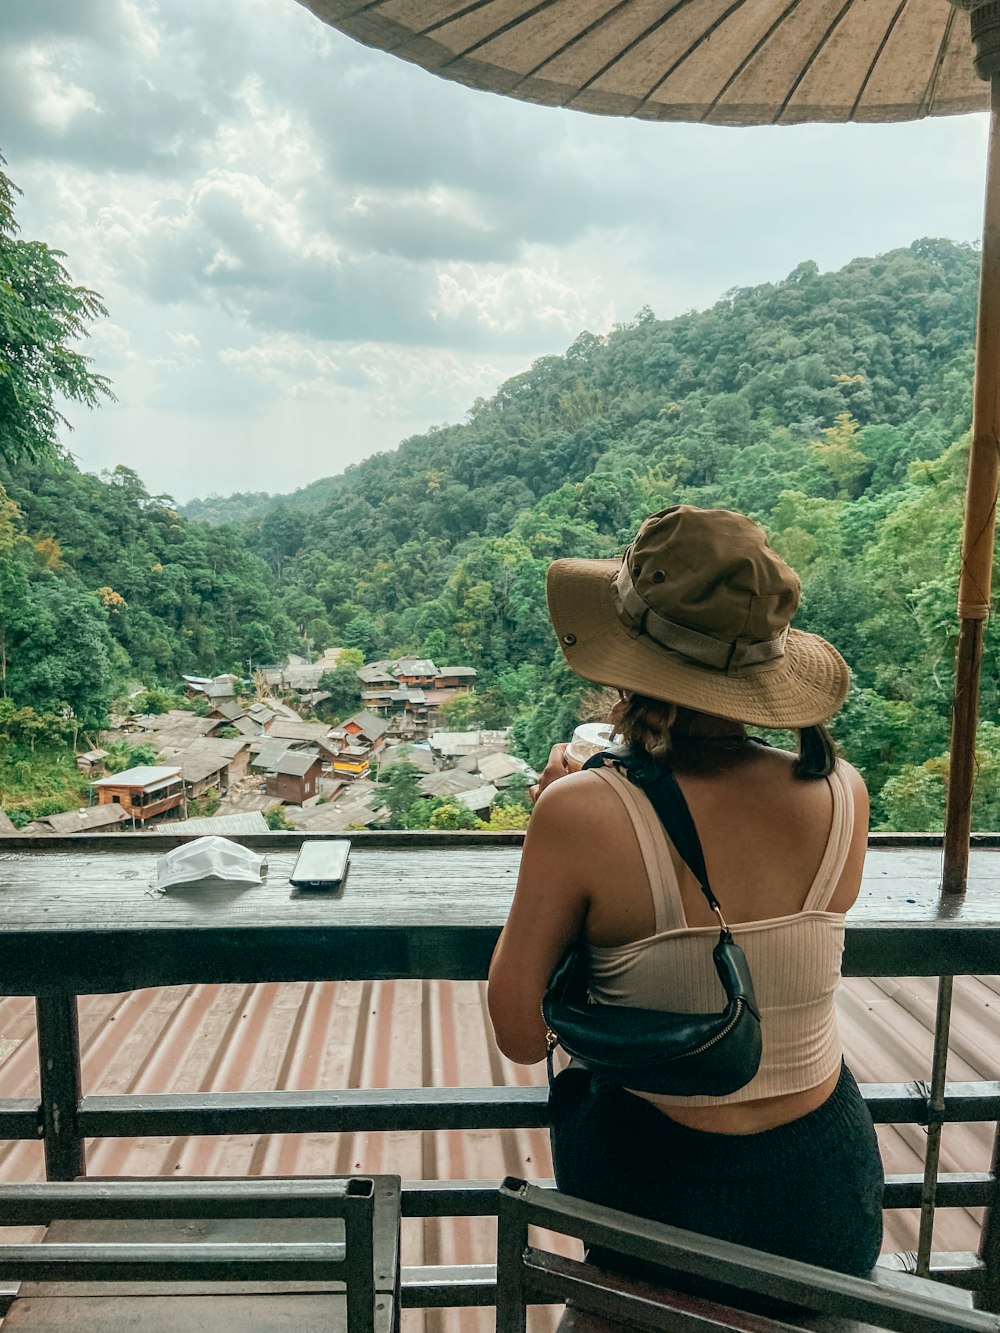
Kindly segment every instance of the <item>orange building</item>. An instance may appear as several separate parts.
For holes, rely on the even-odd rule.
[[[184,806],[185,798],[181,767],[138,766],[94,781],[91,785],[97,791],[99,804],[119,804],[131,818],[143,822]]]

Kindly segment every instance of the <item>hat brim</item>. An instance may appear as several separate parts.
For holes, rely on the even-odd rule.
[[[782,658],[731,673],[702,667],[644,635],[632,636],[619,618],[613,596],[613,581],[620,567],[620,560],[591,560],[574,558],[555,561],[547,572],[547,594],[550,617],[568,667],[583,678],[714,715],[762,727],[797,728],[818,724],[830,718],[845,701],[850,681],[848,665],[834,647],[818,635],[790,629]]]

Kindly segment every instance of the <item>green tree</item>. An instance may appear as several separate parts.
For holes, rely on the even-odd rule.
[[[331,697],[326,705],[331,715],[338,719],[342,719],[357,711],[361,701],[361,685],[356,669],[362,664],[363,659],[355,665],[355,658],[362,656],[354,650],[346,650],[352,654],[349,660],[339,659],[332,670],[323,673],[319,680],[318,688],[329,693]]]
[[[98,295],[85,287],[72,285],[69,274],[60,261],[66,256],[41,242],[18,239],[14,210],[15,186],[0,169],[0,458],[8,462],[54,456],[59,452],[58,429],[70,425],[56,404],[63,398],[94,408],[102,398],[113,398],[108,380],[89,369],[90,360],[72,345],[87,334],[89,323],[107,313]]]
[[[406,816],[411,807],[420,799],[419,782],[422,776],[421,769],[404,759],[391,766],[384,774],[380,773],[376,789],[376,795],[380,805],[388,809],[391,822],[389,827],[402,828],[408,827]]]

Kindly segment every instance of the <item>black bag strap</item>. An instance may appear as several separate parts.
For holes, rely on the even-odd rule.
[[[674,776],[664,765],[648,759],[640,759],[631,753],[604,752],[588,759],[583,768],[603,767],[606,760],[621,770],[648,798],[675,848],[696,879],[710,907],[718,916],[724,930],[728,934],[719,903],[709,883],[702,847],[688,804]]]

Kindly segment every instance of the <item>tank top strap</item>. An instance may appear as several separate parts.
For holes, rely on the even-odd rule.
[[[626,776],[611,766],[591,769],[613,788],[622,802],[634,828],[648,878],[654,912],[655,930],[657,934],[687,927],[677,877],[664,828],[648,799],[629,780]]]
[[[829,838],[816,876],[803,904],[802,911],[825,911],[839,882],[852,842],[855,816],[853,796],[839,763],[827,779],[833,799],[833,812]]]

